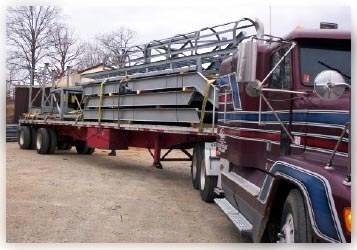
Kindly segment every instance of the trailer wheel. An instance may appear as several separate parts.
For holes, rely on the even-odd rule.
[[[303,243],[310,242],[311,236],[309,236],[308,223],[307,213],[305,207],[303,198],[299,190],[293,188],[289,193],[285,202],[281,218],[281,227],[280,225],[281,230],[278,236],[278,242],[283,243]]]
[[[86,153],[88,149],[87,145],[85,141],[76,141],[75,147],[78,154],[86,154]]]
[[[88,148],[86,154],[91,155],[93,152],[94,154],[95,149],[96,148]]]
[[[201,162],[202,150],[202,145],[198,143],[197,143],[194,148],[193,152],[193,156],[191,168],[191,176],[192,182],[194,189],[199,189],[200,182],[199,177],[199,172],[200,174],[199,167]]]
[[[37,129],[34,127],[30,127],[31,135],[31,144],[30,149],[36,149],[36,145]]]
[[[216,196],[214,189],[217,185],[218,176],[208,176],[206,173],[205,163],[205,159],[203,155],[201,162],[199,170],[200,170],[199,178],[200,182],[199,188],[201,197],[202,200],[206,202],[213,202],[213,201]]]
[[[38,153],[41,154],[47,154],[49,150],[50,142],[50,136],[46,128],[40,128],[37,130],[36,143],[36,148]]]
[[[77,153],[80,154],[88,154],[88,155],[92,154],[95,150],[95,148],[90,148],[87,146],[87,142],[85,141],[77,141],[75,146],[76,148]]]
[[[31,132],[29,127],[25,126],[21,126],[19,132],[19,138],[18,143],[21,149],[30,149],[31,143]]]
[[[55,153],[56,148],[57,144],[57,136],[56,132],[52,129],[47,129],[50,136],[50,142],[48,154],[52,154]]]
[[[72,147],[71,143],[62,141],[63,142],[59,141],[57,143],[57,149],[60,150],[70,150]]]

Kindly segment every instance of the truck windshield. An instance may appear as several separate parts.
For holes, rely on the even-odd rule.
[[[300,51],[300,69],[301,79],[302,83],[306,86],[313,86],[315,77],[322,71],[327,70],[335,70],[343,76],[346,83],[351,84],[351,40],[327,40],[315,39],[313,40],[305,40],[299,41]]]

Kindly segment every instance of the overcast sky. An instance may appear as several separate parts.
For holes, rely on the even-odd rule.
[[[201,28],[238,20],[244,17],[248,17],[253,18],[257,17],[263,21],[265,28],[265,33],[270,33],[269,16],[269,5],[247,5],[243,6],[238,4],[223,4],[225,1],[221,0],[222,4],[218,6],[212,4],[192,5],[181,6],[172,4],[168,6],[156,5],[120,6],[62,6],[65,15],[65,19],[68,24],[75,29],[82,40],[89,40],[93,39],[95,35],[101,32],[109,32],[121,26],[125,26],[137,32],[137,39],[138,43],[142,43],[149,42],[155,39],[160,39],[170,37],[180,33],[185,33],[197,30]],[[271,5],[271,11],[272,35],[283,36],[299,25],[305,28],[319,28],[320,21],[337,23],[340,29],[351,29],[351,10],[349,6],[324,6],[316,5],[295,6]]]

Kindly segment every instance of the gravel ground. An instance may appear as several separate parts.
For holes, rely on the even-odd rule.
[[[97,149],[93,155],[77,155],[74,149],[67,151],[58,151],[53,155],[40,155],[31,150],[20,150],[17,143],[6,143],[6,242],[196,242],[248,242],[240,236],[236,229],[215,204],[209,204],[201,201],[198,191],[194,190],[191,184],[189,162],[164,162],[162,170],[151,167],[152,160],[147,150],[131,148],[127,151],[117,151],[117,156],[113,157],[107,155],[109,151]],[[180,155],[179,151],[175,152],[176,156]]]

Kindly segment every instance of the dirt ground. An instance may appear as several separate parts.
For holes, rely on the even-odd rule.
[[[74,149],[67,151],[58,151],[53,155],[38,155],[34,150],[20,150],[17,143],[6,143],[6,236],[7,242],[248,242],[239,236],[238,231],[215,204],[209,204],[200,200],[199,192],[193,189],[191,184],[189,162],[164,162],[162,170],[151,167],[152,160],[146,149],[131,149],[127,151],[117,151],[117,156],[113,157],[107,155],[109,151],[97,149],[93,155],[77,155]]]

